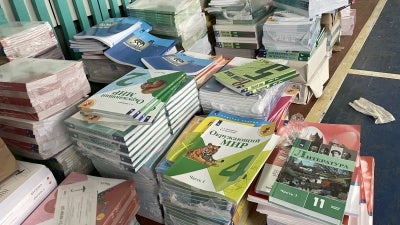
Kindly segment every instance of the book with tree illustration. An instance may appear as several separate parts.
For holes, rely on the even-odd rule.
[[[291,147],[296,138],[306,139],[312,141],[318,140],[323,144],[335,143],[343,145],[350,149],[356,150],[359,155],[360,148],[360,125],[344,124],[339,124],[319,123],[304,121],[298,121],[292,120],[280,127],[276,132],[281,138],[280,142],[268,159],[261,173],[256,186],[255,191],[263,195],[265,199],[266,199],[286,160]],[[360,168],[358,159],[357,161],[357,165],[351,181],[350,193],[345,212],[348,215],[354,215],[358,213],[357,207],[358,205],[360,193],[360,176],[358,176]]]
[[[297,138],[294,142],[292,147],[280,173],[270,192],[269,197],[270,202],[284,207],[291,210],[301,213],[330,224],[341,224],[344,216],[345,208],[350,188],[351,180],[356,164],[356,160],[358,156],[358,152],[336,143],[324,144],[318,140],[313,141]]]

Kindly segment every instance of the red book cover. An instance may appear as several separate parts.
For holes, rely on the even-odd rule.
[[[124,212],[128,207],[130,202],[135,200],[136,193],[134,187],[134,182],[131,180],[127,180],[98,194],[97,204],[97,208],[96,225],[108,225],[114,224],[114,222],[118,221]]]

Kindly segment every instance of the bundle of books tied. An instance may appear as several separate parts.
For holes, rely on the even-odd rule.
[[[157,168],[158,177],[160,184],[160,194],[161,202],[164,208],[166,224],[175,224],[179,222],[185,224],[203,223],[208,224],[241,224],[246,220],[249,210],[245,196],[249,186],[260,170],[277,142],[278,138],[274,134],[274,124],[262,120],[239,117],[219,111],[213,111],[204,118],[195,117],[168,151],[165,158],[159,164]]]
[[[254,118],[268,118],[275,108],[284,105],[283,100],[284,96],[295,95],[295,93],[289,94],[288,85],[284,78],[280,79],[280,78],[273,82],[275,84],[268,88],[267,87],[261,88],[259,92],[251,95],[244,95],[239,93],[223,83],[218,81],[217,75],[225,71],[231,71],[230,69],[237,67],[242,68],[241,75],[249,71],[246,64],[256,61],[256,59],[245,58],[241,57],[234,57],[214,76],[207,80],[203,86],[199,90],[201,104],[204,112],[208,113],[214,109],[226,112],[238,116]],[[260,75],[260,79],[267,79],[267,76]],[[258,65],[262,68],[263,64],[262,63]],[[239,77],[240,73],[237,73],[236,77]],[[286,99],[290,102],[290,97]],[[282,105],[277,103],[281,101]]]
[[[0,91],[0,135],[13,153],[21,155],[29,158],[40,159],[48,159],[67,147],[72,144],[68,134],[65,126],[63,120],[77,112],[77,106],[90,91],[90,85],[85,75],[82,63],[77,61],[50,59],[28,58],[19,58],[0,66],[0,86],[2,87]]]
[[[64,59],[64,57],[56,37],[55,36],[53,29],[49,23],[44,21],[31,21],[15,22],[16,21],[0,24],[0,65],[10,61],[16,58],[24,58],[28,57],[35,58],[41,58]]]
[[[126,5],[130,15],[134,17],[140,18],[148,22],[153,28],[150,33],[157,36],[168,39],[174,39],[178,41],[177,46],[178,50],[189,50],[205,37],[207,37],[207,24],[205,15],[202,10],[199,0],[169,0],[171,1],[157,0],[150,1],[144,0],[138,0]]]

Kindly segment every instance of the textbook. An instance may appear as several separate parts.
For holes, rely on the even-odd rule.
[[[91,27],[88,29],[74,35],[73,39],[76,41],[92,41],[99,42],[108,47],[111,47],[120,42],[124,38],[130,34],[134,31],[144,26],[148,29],[152,29],[145,22],[137,18],[131,17],[120,17],[116,18],[109,18],[96,25]]]
[[[151,34],[144,30],[137,30],[123,39],[118,43],[104,52],[104,55],[113,61],[121,64],[130,66],[135,67],[140,67],[144,68],[145,66],[141,60],[141,58],[146,57],[157,56],[161,56],[171,51],[173,52],[176,51],[175,45],[177,44],[177,40],[173,39],[161,38]]]
[[[318,141],[313,141],[297,138],[294,142],[283,167],[272,187],[269,197],[270,202],[297,212],[301,213],[330,224],[342,224],[352,176],[356,165],[356,160],[358,156],[358,152],[336,143],[322,144]]]
[[[102,117],[108,117],[112,119],[123,119],[134,124],[151,124],[168,100],[175,92],[187,75],[182,72],[178,72],[170,71],[161,76],[153,77],[150,70],[141,68],[137,68],[106,86],[83,102],[78,107],[81,112],[87,116]]]
[[[196,75],[198,74],[210,66],[215,62],[216,58],[212,56],[199,53],[191,52],[176,52],[178,53],[156,56],[142,57],[141,61],[142,61],[145,66],[150,69],[172,70],[177,71],[182,71],[189,75]]]
[[[212,110],[209,114],[196,125],[192,131],[188,132],[187,136],[180,142],[174,144],[168,151],[166,155],[166,159],[169,163],[173,163],[185,153],[193,143],[195,139],[199,137],[215,120],[223,120],[232,121],[241,124],[245,124],[249,126],[253,126],[258,127],[262,126],[266,121],[261,119],[256,119],[237,116],[225,112],[214,110]]]
[[[164,175],[166,179],[194,190],[196,193],[209,195],[221,198],[228,199],[236,204],[241,200],[250,184],[260,170],[263,163],[268,157],[271,151],[271,146],[275,146],[277,138],[273,135],[274,125],[266,121],[258,127],[250,126],[240,123],[216,119],[202,133],[196,134],[196,128],[184,141],[189,147],[179,155],[171,166]],[[191,142],[186,141],[191,138],[193,138]],[[201,123],[209,121],[205,119]],[[244,135],[244,139],[239,138]],[[245,175],[246,179],[242,179]]]
[[[264,59],[260,58],[251,62],[232,68],[216,73],[215,76],[216,80],[232,90],[233,90],[242,95],[252,95],[258,93],[264,89],[268,88],[298,76],[296,70],[290,67]]]
[[[17,160],[18,170],[6,179],[0,182],[0,208],[2,209],[0,212],[0,224],[21,224],[35,209],[56,187],[57,183],[51,171],[45,166],[41,164],[33,163]]]

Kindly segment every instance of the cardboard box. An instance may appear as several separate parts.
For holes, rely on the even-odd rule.
[[[297,82],[293,81],[291,82],[291,86],[299,90],[299,95],[294,99],[293,103],[300,104],[307,104],[313,95],[317,98],[318,98],[322,95],[324,87],[325,82],[329,79],[329,57],[325,56],[322,63],[314,74],[308,78],[307,82]]]
[[[0,174],[0,182],[7,178],[17,170],[19,169],[19,167],[15,158],[6,145],[2,139],[0,137],[0,163],[1,167]]]

